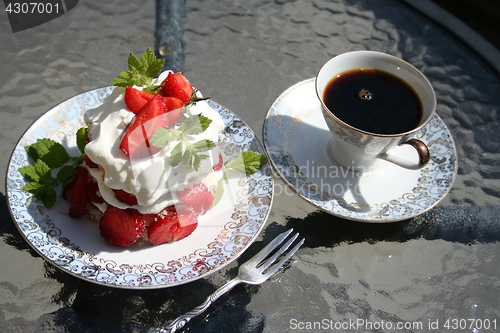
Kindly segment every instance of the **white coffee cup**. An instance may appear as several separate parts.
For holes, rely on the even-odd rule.
[[[429,123],[435,114],[437,102],[433,88],[425,76],[413,66],[399,58],[384,53],[371,51],[355,51],[339,55],[326,62],[319,71],[316,77],[316,93],[322,105],[323,116],[333,136],[333,143],[331,147],[333,158],[342,166],[360,172],[374,171],[384,165],[389,161],[405,168],[418,169],[426,165],[430,159],[430,153],[426,144],[420,140],[413,138],[416,133]],[[407,83],[415,92],[421,102],[423,114],[419,123],[412,129],[403,133],[391,134],[382,134],[367,132],[344,122],[328,109],[324,102],[325,89],[331,81],[339,75],[357,69],[372,69],[386,72],[395,76]],[[395,147],[407,144],[415,149],[416,153],[414,160],[408,160],[393,153]]]

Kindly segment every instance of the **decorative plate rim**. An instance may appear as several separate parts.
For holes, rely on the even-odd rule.
[[[449,147],[444,154],[438,155],[446,161],[439,167],[433,159],[422,169],[413,172],[420,172],[419,183],[414,188],[425,188],[429,177],[436,176],[437,170],[432,170],[442,167],[443,171],[442,179],[433,178],[436,181],[440,181],[445,188],[434,198],[432,202],[422,207],[411,210],[408,214],[396,215],[391,216],[388,212],[392,209],[403,206],[395,200],[396,204],[387,203],[379,213],[371,211],[371,215],[357,214],[343,208],[347,203],[334,197],[328,201],[323,198],[313,199],[303,194],[293,183],[304,182],[303,175],[294,170],[301,170],[298,165],[284,166],[277,161],[277,156],[284,155],[282,151],[275,151],[273,143],[286,141],[283,137],[275,138],[271,133],[271,118],[279,103],[296,89],[302,86],[311,85],[312,90],[316,78],[309,78],[294,84],[281,93],[279,97],[273,102],[266,115],[263,128],[263,139],[264,147],[274,170],[286,184],[290,188],[301,198],[325,212],[338,217],[357,222],[378,223],[398,222],[412,218],[425,212],[437,205],[450,191],[458,171],[457,155],[455,143],[447,126],[437,114],[423,129],[415,135],[426,143],[427,127],[436,126],[440,127],[439,133],[445,134],[446,138],[441,138]],[[303,117],[309,114],[294,114],[292,116]],[[311,108],[306,111],[310,113],[316,111]],[[293,156],[288,156],[287,164]],[[307,186],[313,183],[300,183]],[[294,119],[298,124],[301,119]]]
[[[83,251],[78,244],[78,239],[71,240],[65,237],[59,226],[51,219],[58,213],[55,206],[50,211],[36,200],[31,200],[31,195],[21,189],[25,182],[17,169],[29,163],[23,147],[39,138],[65,135],[61,126],[80,122],[85,111],[96,106],[116,87],[101,87],[74,96],[58,104],[39,117],[23,134],[17,143],[10,157],[6,177],[6,195],[9,211],[14,223],[22,236],[31,247],[48,262],[65,272],[89,282],[107,286],[125,289],[155,289],[175,286],[194,281],[212,274],[237,259],[255,240],[265,227],[272,206],[274,194],[274,182],[269,162],[258,173],[248,176],[242,176],[236,179],[238,191],[243,193],[233,204],[232,209],[228,210],[229,217],[222,224],[217,236],[207,244],[200,246],[192,253],[176,254],[177,260],[166,262],[156,259],[150,262],[130,265],[107,259],[99,254]],[[226,149],[252,150],[265,154],[263,146],[251,128],[231,111],[212,100],[208,100],[209,105],[221,115],[226,126],[220,137],[223,142],[229,143]],[[113,249],[111,252],[116,252],[116,246],[105,244]],[[59,196],[57,205],[63,200]],[[189,237],[178,242],[187,241]],[[123,248],[124,253],[129,248]],[[101,237],[97,232],[96,237]]]

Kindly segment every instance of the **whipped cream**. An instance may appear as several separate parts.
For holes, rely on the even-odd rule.
[[[85,152],[94,163],[98,164],[100,168],[89,168],[91,175],[97,180],[102,197],[108,203],[121,209],[134,208],[144,214],[156,214],[166,207],[178,203],[176,192],[181,191],[202,181],[209,189],[214,189],[223,175],[222,171],[213,171],[212,167],[219,162],[219,151],[217,147],[205,152],[209,157],[202,160],[198,171],[180,164],[173,168],[170,163],[171,150],[177,145],[178,141],[172,140],[156,154],[138,160],[130,159],[120,150],[120,142],[124,131],[135,115],[129,111],[124,101],[125,88],[117,87],[99,106],[85,113],[84,120],[88,126],[91,140],[85,147]],[[224,128],[224,123],[219,113],[214,110],[204,101],[200,101],[193,105],[185,108],[184,112],[191,115],[201,114],[211,119],[211,123],[203,133],[189,136],[189,141],[193,143],[202,140],[219,141],[219,135]],[[112,189],[123,190],[136,196],[139,205],[130,206],[116,199]],[[162,73],[156,80],[155,84],[161,84],[169,72]]]

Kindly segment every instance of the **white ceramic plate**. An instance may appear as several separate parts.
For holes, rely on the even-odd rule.
[[[383,168],[374,172],[357,175],[341,167],[336,163],[328,149],[333,139],[322,116],[321,107],[314,88],[314,78],[297,83],[283,92],[273,104],[267,114],[264,126],[264,144],[273,165],[277,172],[290,187],[303,198],[324,211],[345,219],[366,222],[388,222],[404,220],[418,215],[435,206],[449,191],[457,171],[456,150],[451,134],[437,114],[415,137],[423,141],[428,145],[431,155],[431,161],[421,170],[408,170],[389,163]],[[398,147],[400,156],[410,158],[413,151],[412,147],[407,150]]]
[[[87,218],[75,219],[68,217],[68,204],[62,197],[59,189],[57,203],[53,208],[47,209],[21,188],[27,183],[17,170],[29,163],[24,147],[34,142],[39,138],[51,138],[63,144],[72,156],[77,155],[75,131],[84,125],[82,116],[85,111],[96,106],[112,91],[113,87],[98,89],[73,97],[50,110],[36,121],[27,131],[18,143],[10,159],[7,174],[7,200],[13,220],[24,238],[42,257],[63,270],[85,280],[107,286],[140,289],[168,287],[185,283],[208,275],[223,267],[238,257],[255,239],[264,226],[272,204],[273,184],[269,163],[252,176],[237,175],[229,177],[222,200],[200,219],[198,227],[189,237],[174,243],[155,246],[142,242],[129,247],[117,247],[106,243],[100,235],[97,226]],[[231,112],[213,101],[209,101],[210,106],[220,113],[226,126],[220,138],[226,160],[242,151],[249,150],[264,153],[263,148],[250,128]]]

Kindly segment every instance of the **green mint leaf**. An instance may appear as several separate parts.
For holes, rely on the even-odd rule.
[[[156,57],[154,53],[149,46],[142,54],[140,57],[140,62],[145,69],[152,63],[156,60]]]
[[[78,129],[76,133],[76,139],[77,145],[81,153],[84,154],[84,149],[87,143],[88,137],[88,128],[83,127],[79,129]]]
[[[175,167],[181,163],[183,155],[182,146],[182,142],[180,142],[172,149],[170,158],[170,162],[173,168],[174,167]]]
[[[150,84],[151,84],[152,79],[142,74],[138,73],[133,76],[133,81],[134,85],[139,86],[144,86]]]
[[[163,127],[158,127],[155,131],[149,142],[154,146],[158,148],[162,148],[166,146],[171,139],[171,130],[162,128]]]
[[[149,47],[139,58],[132,53],[129,54],[128,63],[128,67],[129,71],[123,71],[116,79],[111,82],[112,85],[123,87],[136,85],[137,86],[150,86],[153,78],[157,76],[162,70],[165,60],[163,59],[157,59],[153,51]],[[156,86],[155,90],[158,90]]]
[[[162,69],[164,65],[165,60],[163,59],[157,59],[155,54],[154,53],[151,49],[152,48],[148,48],[141,56],[140,60],[143,66],[144,70],[144,74],[149,77],[155,77],[159,74]]]
[[[198,170],[202,160],[206,159],[208,155],[199,153],[212,149],[217,144],[209,140],[201,140],[194,143],[189,142],[188,136],[203,133],[208,127],[213,120],[203,115],[197,115],[187,116],[183,113],[180,120],[177,123],[174,128],[165,129],[158,127],[150,140],[151,145],[161,148],[165,147],[170,142],[175,141],[179,141],[176,146],[172,149],[170,160],[172,167],[182,164],[183,166]]]
[[[161,71],[164,65],[165,60],[163,59],[159,59],[149,64],[146,70],[146,76],[155,78]]]
[[[243,173],[247,175],[250,175],[258,171],[261,167],[267,163],[267,157],[259,153],[250,151],[241,152],[236,158],[229,162],[225,164],[226,171],[231,172],[238,172]]]
[[[34,194],[35,198],[41,201],[47,208],[51,208],[55,204],[57,196],[56,192],[50,185],[46,184],[41,184],[37,182],[32,182],[25,185],[22,189],[30,193]]]
[[[119,76],[113,80],[110,84],[116,86],[122,87],[133,86],[135,82],[133,73],[128,71],[122,71]]]
[[[132,53],[130,53],[128,59],[128,68],[130,72],[137,73],[143,73],[144,71],[143,65],[141,61],[137,58],[137,56]]]
[[[193,154],[189,151],[187,150],[183,152],[181,160],[182,165],[188,167],[193,164],[192,159]]]
[[[202,127],[202,128],[203,133],[209,126],[212,122],[213,121],[209,118],[205,116],[201,115],[199,115],[200,120],[200,124]]]
[[[163,59],[160,59],[156,60],[147,67],[146,75],[150,77],[155,77],[160,73],[163,68],[165,60]]]
[[[76,168],[68,165],[64,165],[58,172],[56,177],[57,181],[58,181],[64,186],[71,182],[76,174]]]
[[[42,190],[43,185],[37,182],[33,181],[25,185],[22,189],[25,191],[36,195],[37,194],[43,191]]]
[[[191,166],[194,170],[198,171],[199,168],[201,164],[201,161],[209,157],[205,154],[192,154],[191,161],[190,161],[188,166]]]
[[[152,64],[154,64],[157,59],[156,60],[156,56],[154,53],[151,48],[148,47],[141,55],[140,58],[140,62],[144,71],[145,74],[147,70]]]
[[[60,167],[70,159],[69,155],[63,146],[59,143],[47,138],[42,139],[38,139],[37,142],[26,147],[25,148],[29,156],[35,160],[39,159],[43,161],[51,168],[55,168]]]
[[[224,192],[224,179],[220,179],[218,183],[217,187],[214,194],[214,198],[211,207],[212,207],[216,206],[220,201],[222,199]]]
[[[42,184],[51,184],[55,181],[52,176],[50,167],[42,160],[38,160],[35,164],[26,166],[26,167],[19,168],[20,174],[26,179],[31,182],[38,182]]]
[[[22,176],[27,180],[31,182],[38,182],[40,178],[40,175],[37,173],[34,165],[28,165],[30,166],[23,167],[18,169]]]
[[[80,128],[76,133],[76,143],[81,153],[79,156],[71,157],[61,144],[47,138],[37,140],[35,143],[25,147],[28,154],[35,162],[27,166],[18,169],[21,174],[29,183],[24,186],[23,190],[33,194],[39,200],[49,209],[55,204],[57,196],[56,192],[53,187],[60,183],[64,186],[73,180],[76,173],[75,167],[84,163],[84,150],[88,137],[88,128]],[[58,169],[59,169],[55,179],[51,174]],[[69,165],[64,165],[70,161]]]
[[[189,118],[185,121],[186,125],[186,128],[184,132],[188,135],[195,135],[203,133],[209,126],[211,124],[212,120],[209,118],[200,114],[198,115],[194,115]]]
[[[205,140],[202,140],[198,141],[191,145],[190,149],[193,153],[197,153],[209,150],[215,147],[216,145],[213,141],[204,139]]]
[[[53,207],[55,203],[57,198],[57,194],[55,190],[50,186],[43,186],[41,194],[37,195],[37,199],[41,200],[44,205],[49,209]]]

